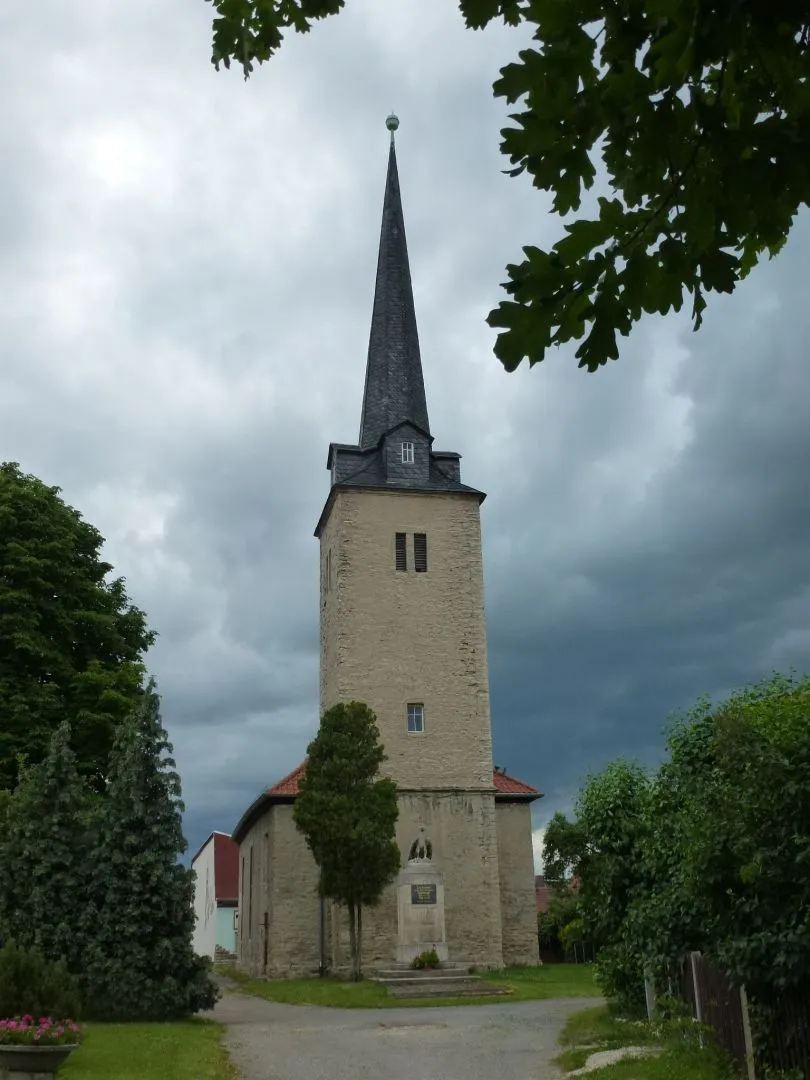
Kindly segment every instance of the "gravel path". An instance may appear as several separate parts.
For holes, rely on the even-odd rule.
[[[347,1010],[285,1005],[227,991],[208,1017],[227,1025],[226,1045],[244,1080],[404,1080],[555,1080],[562,1075],[550,1061],[559,1052],[555,1039],[569,1014],[592,1004],[588,999],[507,1003],[497,1005],[373,1010]]]

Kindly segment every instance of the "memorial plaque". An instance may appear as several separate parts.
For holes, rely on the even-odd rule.
[[[437,902],[437,888],[436,884],[413,884],[411,887],[411,903],[414,905],[435,905]]]

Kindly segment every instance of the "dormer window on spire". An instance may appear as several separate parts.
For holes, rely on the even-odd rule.
[[[410,441],[403,441],[401,445],[401,460],[403,464],[413,464],[415,459],[414,448],[414,443]]]

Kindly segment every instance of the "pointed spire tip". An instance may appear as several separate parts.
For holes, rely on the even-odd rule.
[[[393,111],[392,111],[386,119],[386,128],[391,132],[391,143],[394,144],[394,134],[399,126],[399,119]]]

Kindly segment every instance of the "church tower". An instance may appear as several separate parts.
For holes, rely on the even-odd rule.
[[[435,450],[428,416],[394,142],[397,118],[387,118],[391,137],[359,437],[356,445],[330,443],[327,463],[332,483],[316,532],[321,548],[321,612],[320,711],[340,701],[361,700],[375,710],[387,759],[382,769],[397,783],[400,802],[399,838],[405,863],[414,844],[424,837],[444,887],[446,932],[451,959],[498,966],[503,962],[497,825],[495,812],[480,517],[483,493],[461,482],[459,453]]]
[[[363,913],[363,969],[386,970],[434,947],[442,960],[463,967],[537,963],[538,951],[530,805],[541,793],[493,765],[480,522],[483,493],[461,482],[459,453],[434,450],[423,378],[394,141],[398,120],[387,118],[391,138],[359,437],[356,444],[330,443],[327,462],[332,482],[315,534],[320,542],[320,712],[339,702],[362,701],[375,711],[387,757],[382,769],[396,782],[398,797],[397,837],[402,869],[378,905]],[[292,975],[348,968],[348,924],[344,910],[318,898],[318,869],[294,821],[294,804],[307,761],[262,792],[244,812],[232,835],[239,848],[239,896],[238,967],[253,976]]]

